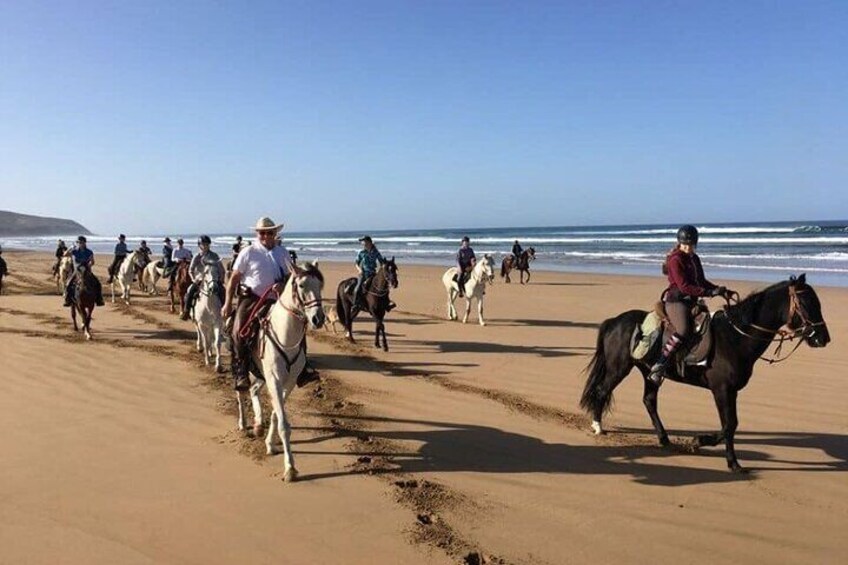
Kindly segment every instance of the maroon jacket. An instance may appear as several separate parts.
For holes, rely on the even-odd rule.
[[[709,296],[718,287],[706,279],[699,257],[694,253],[690,255],[678,249],[668,255],[667,260],[669,287],[666,291],[666,300],[671,302],[684,301],[689,301],[696,297]]]

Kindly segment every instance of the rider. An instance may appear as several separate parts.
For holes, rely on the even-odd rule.
[[[207,235],[201,235],[197,241],[200,252],[192,258],[189,270],[192,282],[187,291],[185,302],[186,307],[180,319],[188,320],[190,311],[193,307],[204,273],[204,267],[207,265],[214,265],[218,267],[215,271],[216,280],[215,291],[223,305],[225,297],[222,284],[223,280],[223,270],[221,267],[220,258],[215,252],[210,250],[211,244],[211,238]]]
[[[64,297],[64,307],[71,307],[71,293],[75,291],[77,286],[78,268],[85,266],[88,270],[88,276],[91,277],[96,295],[95,301],[98,306],[103,306],[102,287],[100,282],[93,273],[94,259],[94,255],[92,251],[87,248],[87,241],[84,235],[78,236],[76,248],[71,253],[74,265],[74,275],[70,276],[66,282]]]
[[[138,251],[144,255],[147,262],[149,262],[152,251],[148,246],[146,240],[142,240],[139,246]]]
[[[695,252],[699,236],[698,231],[693,225],[685,225],[680,227],[677,233],[678,244],[668,254],[662,270],[668,274],[669,286],[663,294],[666,314],[675,331],[664,345],[659,359],[651,368],[648,379],[658,386],[662,383],[664,372],[669,361],[680,346],[690,337],[692,325],[691,312],[700,297],[729,296],[728,290],[723,286],[718,286],[709,281],[705,277],[702,265],[698,256]]]
[[[171,257],[172,267],[169,277],[169,282],[168,291],[172,289],[176,279],[177,269],[178,265],[182,262],[187,262],[192,260],[192,254],[190,250],[184,247],[184,240],[181,238],[177,238],[177,248],[173,250]]]
[[[464,296],[465,292],[465,284],[471,272],[476,264],[476,257],[473,250],[470,245],[470,240],[468,236],[464,236],[461,241],[461,246],[456,255],[458,273],[457,277],[457,281],[460,297]]]
[[[128,254],[128,249],[125,241],[127,237],[123,234],[119,234],[119,242],[115,245],[114,252],[114,259],[108,270],[109,276],[107,283],[112,283],[114,276],[116,276],[122,263]]]
[[[163,277],[170,277],[170,270],[173,265],[172,254],[173,256],[173,248],[171,244],[171,240],[169,237],[165,237],[163,241],[164,244],[162,250],[162,261]]]
[[[232,246],[232,257],[233,261],[235,261],[243,247],[243,239],[240,235],[236,237],[236,241]]]
[[[523,250],[518,240],[516,239],[513,244],[511,252],[513,256],[513,265],[517,266],[518,262]]]
[[[355,308],[361,309],[362,305],[362,299],[361,295],[364,283],[376,274],[378,263],[381,265],[385,263],[385,259],[373,243],[372,239],[369,235],[365,235],[357,240],[363,244],[363,249],[360,250],[355,260],[355,264],[358,274],[353,294]]]
[[[57,248],[55,252],[55,256],[56,260],[53,266],[53,274],[54,276],[58,274],[60,264],[61,260],[67,251],[67,247],[65,243],[62,239],[58,240]]]
[[[250,344],[248,340],[241,337],[240,332],[254,306],[261,299],[267,299],[266,294],[274,295],[273,288],[277,295],[282,291],[292,269],[290,255],[284,246],[276,244],[276,236],[284,224],[277,224],[268,217],[261,217],[253,228],[257,235],[257,241],[240,252],[232,267],[232,275],[227,285],[222,315],[226,320],[233,311],[233,301],[238,289],[239,298],[232,326],[232,370],[235,389],[239,391],[249,390],[250,384],[248,374],[249,366]]]

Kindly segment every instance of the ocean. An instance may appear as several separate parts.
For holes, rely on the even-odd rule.
[[[401,269],[404,264],[452,265],[461,236],[468,235],[476,252],[493,254],[498,264],[517,238],[525,248],[535,247],[537,259],[532,268],[537,270],[661,276],[660,269],[663,258],[675,241],[677,225],[623,225],[617,226],[480,228],[474,229],[382,230],[369,232],[384,256],[395,256]],[[813,284],[848,287],[848,221],[784,222],[698,225],[700,236],[698,251],[708,276],[713,281],[738,279],[771,282],[804,272]],[[361,232],[334,231],[330,232],[283,232],[285,246],[297,251],[300,258],[352,262],[360,245],[357,240]],[[0,238],[0,245],[9,249],[53,250],[58,236],[44,237]],[[214,249],[227,258],[236,233],[211,233]],[[116,240],[115,236],[89,236],[89,246],[99,253],[111,253]],[[128,235],[128,243],[131,249],[144,238],[155,252],[159,252],[164,234]],[[169,234],[173,240],[181,235],[193,250],[197,234]],[[62,238],[68,243],[77,236],[70,234]],[[253,234],[243,233],[245,239],[251,239]]]

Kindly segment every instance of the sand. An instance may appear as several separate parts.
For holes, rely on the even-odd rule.
[[[68,315],[49,280],[49,254],[5,252],[11,273],[0,299],[0,425],[5,432],[0,465],[0,562],[7,563],[268,563],[658,563],[811,563],[845,562],[848,519],[848,385],[845,380],[848,353],[840,341],[848,326],[848,289],[817,288],[834,342],[824,349],[800,348],[790,361],[771,367],[761,363],[740,398],[737,448],[748,477],[727,472],[722,446],[691,453],[683,448],[693,433],[719,427],[710,392],[672,383],[662,386],[659,409],[676,447],[660,449],[641,401],[641,379],[634,374],[618,389],[606,436],[594,437],[577,405],[600,321],[625,309],[649,306],[662,287],[662,279],[534,272],[531,285],[495,283],[486,296],[487,327],[446,321],[440,268],[401,265],[398,310],[388,317],[389,353],[373,349],[373,325],[367,317],[356,323],[356,346],[325,330],[311,335],[310,355],[323,381],[295,391],[291,407],[295,456],[302,481],[284,484],[280,457],[265,457],[262,442],[238,431],[229,380],[204,367],[193,349],[193,327],[167,312],[164,298],[135,296],[133,306],[109,305],[96,311],[91,343],[73,334]],[[326,297],[334,297],[336,283],[352,271],[348,265],[325,264]],[[758,285],[733,282],[732,287],[747,292]],[[97,256],[101,276],[109,257]]]

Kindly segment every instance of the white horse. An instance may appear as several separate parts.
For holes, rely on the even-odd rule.
[[[324,283],[323,276],[315,264],[306,263],[304,268],[294,267],[292,274],[283,291],[268,313],[267,324],[262,324],[257,342],[252,352],[253,362],[261,368],[265,380],[255,378],[250,393],[254,414],[253,430],[256,435],[262,434],[262,413],[258,394],[266,383],[273,411],[270,417],[269,427],[265,440],[268,455],[277,453],[272,439],[276,430],[282,444],[284,459],[284,481],[293,482],[297,476],[290,445],[291,427],[285,412],[285,403],[295,386],[297,377],[306,366],[305,340],[307,327],[314,329],[321,328],[325,320],[321,294]],[[244,430],[246,426],[244,402],[244,393],[238,391],[239,415],[239,429]]]
[[[158,291],[156,287],[157,282],[164,275],[164,268],[155,261],[151,261],[144,269],[142,275],[142,286],[149,295],[158,295]]]
[[[482,260],[478,261],[473,269],[469,279],[465,284],[466,309],[461,323],[466,323],[470,312],[472,299],[476,299],[479,325],[486,326],[483,317],[483,301],[486,283],[491,284],[494,280],[494,260],[491,255],[485,254]],[[458,283],[453,279],[458,273],[458,267],[452,267],[445,272],[442,279],[448,295],[448,320],[457,320],[457,314],[454,303],[459,293]]]
[[[120,285],[121,289],[121,296],[124,302],[129,306],[130,302],[131,287],[134,278],[135,268],[137,264],[141,265],[145,259],[144,254],[137,250],[134,250],[123,260],[116,274],[113,276],[111,284],[111,302],[115,303],[115,293],[116,285]]]
[[[203,351],[205,364],[209,365],[214,352],[216,372],[222,372],[221,352],[223,336],[223,320],[221,314],[222,305],[216,287],[219,283],[221,273],[219,263],[205,265],[201,280],[195,283],[199,286],[197,300],[193,310],[193,317],[197,330],[197,351]]]

